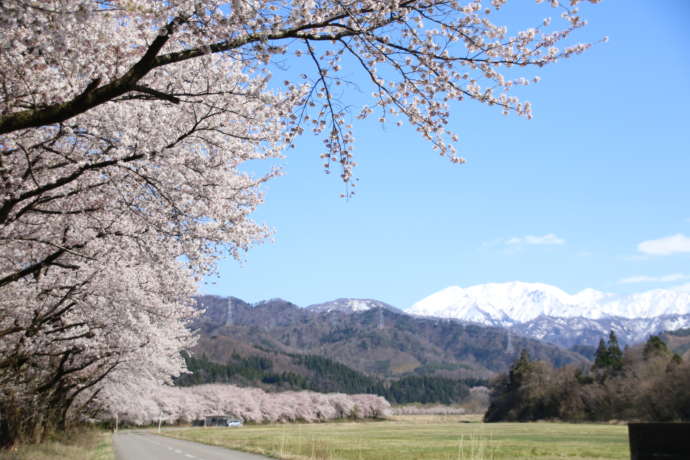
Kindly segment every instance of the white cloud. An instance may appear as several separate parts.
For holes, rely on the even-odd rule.
[[[556,236],[555,234],[551,233],[541,236],[529,235],[518,237],[513,237],[506,240],[505,244],[510,246],[529,245],[563,245],[565,242],[565,240]]]
[[[690,238],[680,233],[673,235],[653,240],[644,241],[638,244],[638,251],[645,254],[656,255],[669,255],[677,253],[681,253],[690,252]]]
[[[673,282],[683,280],[690,279],[690,275],[678,273],[660,276],[652,276],[642,275],[624,278],[617,282],[621,284],[644,283],[665,282]]]

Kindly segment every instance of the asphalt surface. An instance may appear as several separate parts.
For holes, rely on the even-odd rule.
[[[236,451],[219,447],[164,437],[149,433],[141,432],[124,432],[113,435],[113,443],[117,460],[185,460],[189,459],[204,460],[269,460],[268,457]]]

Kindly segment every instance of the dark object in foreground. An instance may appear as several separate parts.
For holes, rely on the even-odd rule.
[[[631,460],[690,460],[690,423],[631,423],[628,426],[631,455]]]

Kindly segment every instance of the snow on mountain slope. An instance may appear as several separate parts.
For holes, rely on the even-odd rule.
[[[546,342],[553,343],[566,348],[571,348],[576,345],[587,345],[595,347],[600,339],[607,336],[610,330],[615,331],[621,344],[634,344],[643,342],[651,335],[658,334],[663,331],[676,330],[690,325],[690,315],[664,315],[653,318],[632,318],[612,317],[602,318],[597,320],[579,317],[566,318],[541,316],[528,322],[513,325],[510,330],[519,335],[535,338]]]
[[[383,308],[388,310],[401,311],[396,308],[384,302],[372,299],[339,298],[335,300],[319,304],[316,304],[305,307],[309,310],[320,313],[334,311],[339,311],[348,313],[352,313],[364,311],[374,308]]]
[[[567,293],[556,287],[539,283],[510,282],[508,283],[490,283],[464,288],[453,286],[433,294],[416,303],[405,312],[413,314],[457,319],[498,326],[509,326],[534,320],[541,316],[568,318],[580,317],[597,320],[615,317],[631,319],[690,314],[690,293],[686,293],[659,289],[632,295],[618,295],[587,289],[573,295]]]

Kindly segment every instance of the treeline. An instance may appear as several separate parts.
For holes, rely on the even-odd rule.
[[[293,363],[306,367],[312,374],[305,382],[306,386],[305,389],[321,392],[340,392],[348,394],[365,393],[375,394],[383,396],[383,386],[380,381],[360,373],[345,365],[322,356],[314,355],[292,355]]]
[[[653,336],[643,345],[621,350],[615,334],[611,332],[607,342],[601,340],[594,356],[594,363],[588,370],[572,366],[556,369],[544,361],[531,361],[525,350],[507,373],[492,381],[490,406],[484,417],[486,422],[509,421],[529,421],[549,419],[558,419],[568,421],[605,421],[615,419],[625,420],[668,421],[690,420],[690,392],[687,387],[690,380],[690,363],[685,362],[676,354],[670,351],[665,342],[658,336]]]
[[[293,361],[297,364],[301,364],[314,372],[314,376],[307,380],[308,389],[321,392],[342,392],[350,394],[361,393],[369,393],[383,396],[390,402],[395,404],[420,403],[438,403],[449,404],[462,401],[469,395],[468,383],[476,383],[476,378],[468,382],[448,378],[428,376],[408,376],[392,382],[386,382],[364,375],[342,364],[321,356],[313,355],[293,355]]]
[[[462,380],[431,376],[407,376],[395,381],[389,382],[367,376],[331,359],[316,355],[289,355],[294,365],[302,367],[310,371],[308,376],[290,372],[276,372],[270,359],[259,356],[242,357],[235,353],[227,364],[213,363],[204,355],[197,357],[182,353],[190,373],[183,375],[174,380],[177,386],[187,386],[211,383],[232,383],[248,385],[261,384],[275,389],[308,390],[324,393],[335,392],[350,394],[368,393],[385,397],[392,404],[423,403],[437,403],[450,404],[460,402],[469,397],[469,386],[477,386],[487,383],[479,379]]]
[[[469,388],[466,384],[459,380],[440,377],[426,376],[407,376],[391,383],[383,395],[389,402],[397,404],[420,403],[426,404],[431,403],[453,404],[465,400],[469,395]]]
[[[260,382],[282,388],[293,389],[305,389],[306,381],[304,376],[290,372],[274,372],[273,363],[270,359],[260,356],[255,356],[242,357],[234,352],[230,361],[226,365],[210,361],[204,354],[199,357],[193,356],[186,352],[181,352],[189,372],[181,375],[174,380],[176,386],[189,386],[210,383],[226,383],[245,384]]]

